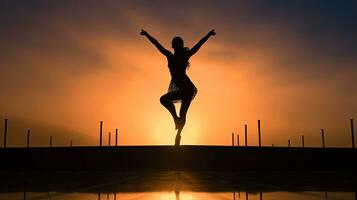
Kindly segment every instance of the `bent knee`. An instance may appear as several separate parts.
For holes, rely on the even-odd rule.
[[[160,97],[160,103],[163,105],[167,104],[168,100],[165,95],[164,95]]]
[[[183,96],[185,97],[182,99],[192,99],[195,94],[195,91],[193,90],[188,90],[186,91],[185,91]]]

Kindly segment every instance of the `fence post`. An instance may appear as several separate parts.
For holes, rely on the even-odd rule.
[[[115,146],[119,145],[118,144],[118,129],[116,129],[116,135]]]
[[[290,142],[290,138],[288,141],[288,147],[292,146],[291,145]]]
[[[261,147],[261,133],[260,120],[258,120],[258,139],[259,147]]]
[[[6,148],[7,144],[7,126],[8,120],[6,117],[4,120],[4,142],[3,147]]]
[[[30,144],[30,129],[28,129],[27,134],[27,148],[29,148]]]
[[[324,129],[321,129],[322,143],[322,147],[325,148],[325,140],[324,133]]]
[[[355,144],[354,133],[354,124],[353,120],[355,119],[351,118],[350,120],[351,124],[351,128],[352,142],[352,148],[355,148]]]
[[[245,146],[247,147],[248,138],[247,137],[247,130],[248,132],[247,128],[247,124],[245,124]]]
[[[238,133],[237,135],[237,146],[239,147],[240,146],[239,135]]]
[[[232,132],[232,146],[234,146],[234,132]]]
[[[103,125],[103,121],[100,121],[100,148],[102,145],[102,131]]]
[[[74,146],[73,145],[73,143],[71,139],[70,141],[70,147]]]
[[[50,147],[52,147],[52,144],[53,140],[52,136],[50,136]]]
[[[108,147],[109,145],[110,147],[111,139],[111,133],[109,132]]]
[[[304,142],[304,136],[302,134],[302,147],[304,148],[305,147]]]

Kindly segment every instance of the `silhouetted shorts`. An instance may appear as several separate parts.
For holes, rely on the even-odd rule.
[[[176,84],[174,80],[171,80],[168,89],[168,93],[170,93],[177,92],[182,93],[184,99],[185,98],[189,99],[192,101],[196,95],[197,93],[197,89],[193,83],[188,79],[190,81],[179,81]],[[177,100],[174,100],[173,103],[176,103],[181,102],[181,99]]]

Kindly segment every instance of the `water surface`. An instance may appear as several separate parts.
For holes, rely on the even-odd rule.
[[[356,200],[356,187],[354,183],[356,179],[356,173],[352,172],[251,172],[180,172],[170,171],[168,172],[57,172],[23,172],[19,173],[9,172],[1,172],[0,191],[0,200],[33,199],[56,200],[150,200],[203,200],[246,200],[250,199],[265,200],[335,200],[352,199]]]

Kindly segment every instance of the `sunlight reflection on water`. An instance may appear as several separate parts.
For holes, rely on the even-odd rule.
[[[103,193],[99,194],[89,193],[61,193],[57,192],[41,193],[30,192],[26,193],[2,193],[0,196],[0,200],[23,200],[27,199],[59,200],[203,200],[201,199],[210,200],[258,200],[262,199],[267,200],[339,200],[350,200],[355,199],[355,193],[349,192],[328,192],[326,197],[326,192],[267,192],[262,194],[258,193],[234,192],[195,192],[185,191],[183,192],[167,191],[161,192],[144,192],[122,193]]]
[[[224,173],[212,172],[128,172],[118,173],[108,172],[86,173],[77,172],[75,173],[64,172],[62,173],[46,173],[27,175],[29,178],[24,178],[26,174],[3,174],[3,181],[0,181],[0,200],[32,200],[36,199],[51,200],[203,200],[313,200],[357,200],[357,194],[353,185],[353,177],[348,174],[339,173],[339,178],[331,175],[335,173],[301,173],[291,172],[287,173],[277,172],[262,173],[252,172],[228,172]]]

